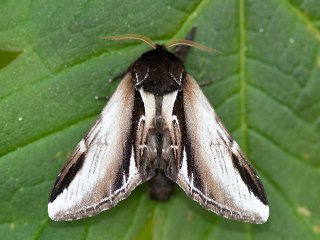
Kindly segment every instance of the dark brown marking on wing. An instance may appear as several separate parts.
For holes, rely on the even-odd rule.
[[[186,151],[187,163],[188,177],[193,180],[194,187],[198,189],[199,191],[203,192],[204,188],[203,187],[203,183],[201,179],[200,173],[194,158],[194,151],[192,143],[190,137],[188,136],[187,127],[185,121],[185,114],[183,104],[184,99],[183,91],[180,91],[177,96],[173,111],[173,114],[177,116],[179,122],[181,134],[182,142],[180,158],[177,162],[178,166],[178,169],[181,169],[182,165],[182,160],[183,156],[182,152],[184,147]]]
[[[143,101],[140,94],[137,90],[135,90],[134,99],[134,103],[132,119],[132,133],[133,131],[132,137],[133,137],[132,141],[134,149],[135,159],[136,165],[139,170],[140,168],[141,162],[140,162],[142,158],[144,149],[138,147],[140,146],[144,144],[145,143],[141,142],[143,138],[143,131],[140,132],[141,135],[138,138],[137,134],[139,134],[138,129],[138,125],[140,120],[142,116],[145,116],[145,110]],[[144,129],[145,121],[141,121],[142,129]],[[140,139],[140,142],[136,145],[137,139]]]
[[[122,159],[118,159],[121,163],[117,173],[113,182],[112,191],[115,191],[119,189],[123,186],[124,182],[124,176],[125,178],[126,182],[129,176],[130,162],[130,161],[132,150],[132,139],[133,141],[132,131],[130,131],[130,133],[127,137],[125,145],[124,144],[123,149],[119,149],[120,152],[121,150],[124,154],[122,155]]]
[[[244,158],[244,156],[240,155],[241,160],[236,154],[232,153],[232,162],[234,166],[240,174],[241,178],[248,187],[248,188],[260,201],[266,205],[268,205],[268,201],[267,200],[265,191],[262,184],[261,183],[258,178],[256,172],[251,165]],[[245,160],[246,166],[245,166],[241,163]]]
[[[49,198],[49,202],[53,202],[59,194],[63,192],[70,184],[78,172],[82,167],[86,156],[86,152],[82,152],[77,158],[77,159],[72,166],[68,167],[70,168],[68,170],[67,167],[63,170],[61,174],[56,181],[56,182]],[[75,155],[76,158],[77,154],[77,152]],[[64,172],[67,171],[66,173]]]
[[[174,102],[173,115],[175,115],[177,117],[181,135],[182,142],[181,140],[181,146],[177,146],[179,147],[179,152],[178,156],[180,156],[180,158],[175,160],[174,164],[176,164],[177,169],[180,169],[182,166],[183,149],[184,139],[186,136],[187,135],[185,123],[185,115],[183,105],[183,96],[182,91],[179,91],[177,95],[175,103]],[[175,130],[174,133],[175,142],[177,142],[177,135]],[[175,121],[173,124],[177,124]]]
[[[135,144],[137,137],[137,132],[139,120],[145,113],[143,102],[142,100],[139,92],[135,90],[133,110],[131,118],[131,125],[127,126],[131,129],[129,132],[128,136],[126,136],[125,143],[123,146],[123,149],[118,149],[124,153],[122,159],[118,160],[121,161],[121,165],[117,173],[114,181],[113,190],[114,191],[121,188],[123,185],[124,175],[127,181],[129,175],[130,163],[132,151],[132,146],[133,148],[134,153],[134,158],[136,162],[136,167],[137,165],[139,170],[139,165],[137,160],[138,152],[136,148],[136,144]],[[127,116],[122,116],[125,117],[129,117]]]

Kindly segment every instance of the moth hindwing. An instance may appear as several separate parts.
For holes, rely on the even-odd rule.
[[[177,183],[192,199],[198,202],[205,208],[227,218],[254,223],[263,223],[268,219],[269,209],[265,191],[254,169],[215,113],[193,77],[187,73],[181,59],[167,50],[165,46],[148,43],[153,49],[145,53],[131,65],[114,94],[85,138],[80,141],[71,157],[62,170],[55,183],[49,199],[48,210],[49,216],[54,220],[72,220],[91,216],[112,207],[127,197],[136,186],[150,179],[150,196],[159,200],[167,200],[173,192],[173,182]],[[179,47],[180,52],[186,53],[187,48],[182,51]],[[130,35],[132,39],[140,35]],[[150,41],[146,38],[142,41]]]

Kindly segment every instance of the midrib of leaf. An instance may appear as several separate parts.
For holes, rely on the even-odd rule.
[[[246,69],[246,36],[245,11],[244,0],[239,0],[239,61],[239,74],[240,88],[239,92],[240,98],[240,127],[242,134],[242,146],[241,146],[246,154],[249,155],[248,134],[249,129],[248,128],[247,120],[246,113],[247,115],[246,108],[246,101],[247,87],[246,76],[247,78]],[[309,225],[303,220],[299,214],[295,211],[294,206],[295,205],[290,199],[284,192],[281,187],[276,184],[269,176],[265,174],[265,172],[258,169],[261,175],[261,172],[269,182],[279,193],[279,194],[284,200],[297,218],[309,232],[312,232]],[[248,239],[254,239],[252,225],[248,225]],[[318,33],[320,38],[320,33],[316,31],[317,35]],[[308,26],[308,24],[311,21],[306,21]],[[289,154],[290,156],[294,156],[293,154]],[[294,110],[287,107],[292,111]]]
[[[85,226],[83,240],[89,239],[88,238],[90,229],[92,218],[88,218],[87,222]]]
[[[170,39],[177,39],[184,30],[184,28],[191,24],[192,20],[196,17],[198,12],[203,8],[203,5],[208,1],[206,0],[201,0],[191,11],[186,18],[185,18],[177,29],[177,30]],[[152,225],[156,222],[153,220],[155,216],[156,218],[157,205],[154,209],[154,211],[152,217],[151,216]],[[153,226],[151,232],[153,237],[155,235],[154,230],[156,226]],[[162,231],[162,233],[165,237],[166,235],[165,233],[164,235]],[[165,226],[164,229],[167,229]],[[159,239],[162,239],[160,236]],[[218,224],[215,225],[215,226],[216,227]]]
[[[32,238],[35,240],[36,240],[40,239],[42,234],[45,229],[45,228],[49,221],[49,218],[47,218],[43,220],[36,232],[34,237]]]
[[[238,4],[239,4],[238,10],[239,22],[239,68],[240,66],[239,72],[240,90],[239,88],[240,102],[240,127],[242,134],[242,147],[245,153],[249,156],[248,135],[248,129],[247,120],[246,113],[247,115],[246,106],[246,96],[247,92],[246,79],[246,46],[245,11],[244,0],[239,0]],[[253,240],[253,230],[251,225],[247,225],[248,239]]]
[[[240,95],[241,107],[240,111],[241,115],[241,127],[243,144],[242,147],[249,156],[248,133],[249,129],[248,128],[246,116],[246,87],[250,85],[246,83],[246,67],[245,63],[246,59],[246,46],[245,23],[245,8],[243,0],[239,0],[239,30],[240,50],[239,54],[240,62]],[[279,194],[286,203],[291,210],[293,214],[303,226],[304,228],[315,236],[316,236],[307,222],[299,215],[295,209],[295,203],[291,201],[289,196],[286,195],[284,190],[264,171],[257,166],[255,167],[260,173],[271,185]],[[306,17],[287,1],[291,8],[303,21],[315,36],[318,39],[320,39],[320,33]],[[301,158],[297,156],[288,150],[283,147],[281,147],[269,138],[268,138],[256,129],[251,127],[250,129],[260,136],[265,138],[273,144],[279,149],[295,159],[299,160],[304,163]],[[271,97],[270,95],[264,92],[264,94],[283,106],[293,114],[296,118],[302,122],[307,125],[307,123],[303,120],[288,106]],[[248,232],[251,233],[248,238],[252,239],[254,238],[251,224],[248,227]],[[257,90],[262,91],[261,89],[255,86],[251,86]],[[306,166],[311,167],[307,163]]]
[[[142,200],[141,196],[138,200],[138,202],[137,206],[136,206],[134,211],[133,216],[130,220],[129,227],[126,232],[123,238],[124,239],[129,239],[133,236],[129,236],[134,232],[135,232],[136,229],[135,228],[136,224],[138,220],[137,219],[137,214],[139,211],[142,206],[143,208]]]
[[[286,193],[286,192],[277,182],[273,180],[271,176],[265,172],[262,168],[260,168],[257,166],[254,167],[259,171],[260,175],[264,177],[270,184],[283,200],[296,218],[303,226],[303,227],[313,235],[316,236],[316,232],[315,234],[313,230],[312,232],[312,227],[307,222],[296,210],[297,207],[294,201],[290,200],[290,198]],[[259,133],[254,133],[256,134],[260,136]]]
[[[240,87],[239,91],[240,97],[240,127],[242,134],[242,147],[245,153],[249,155],[248,148],[248,128],[246,114],[246,96],[247,92],[246,85],[246,64],[245,66],[246,56],[245,52],[246,50],[246,42],[245,29],[244,2],[243,0],[239,0],[239,13],[238,11],[239,19],[239,75]]]

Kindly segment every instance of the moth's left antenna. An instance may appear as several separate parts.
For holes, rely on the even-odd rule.
[[[142,41],[151,47],[151,48],[156,49],[156,44],[149,38],[143,35],[135,34],[128,34],[126,35],[122,35],[112,36],[104,37],[101,39],[108,40],[138,40]]]

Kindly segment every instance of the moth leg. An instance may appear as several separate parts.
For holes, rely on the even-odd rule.
[[[123,79],[126,74],[128,73],[128,69],[125,69],[127,70],[121,72],[108,80],[109,83]],[[102,100],[107,101],[109,100],[111,96],[107,95],[108,96],[95,96],[95,99],[98,100]]]
[[[108,80],[109,83],[111,83],[115,81],[120,80],[127,74],[128,70],[126,68],[126,70],[119,73],[113,77]]]
[[[127,70],[125,71],[124,71],[116,75],[108,80],[109,83],[113,83],[111,82],[122,79],[126,74],[129,71]],[[109,100],[111,96],[107,95],[108,96],[95,96],[95,99],[98,100],[108,101]]]
[[[182,45],[178,45],[180,46],[176,46],[173,50],[173,52],[177,58],[178,57],[182,62],[184,62],[190,49],[190,46]],[[188,34],[185,39],[188,40],[194,40],[195,35],[196,31],[196,27],[194,25],[194,28],[193,26]]]
[[[201,88],[212,84],[214,82],[211,80],[207,80],[203,81],[197,84],[201,87]]]
[[[110,97],[109,95],[105,96],[95,96],[96,101],[97,100],[102,100],[107,101],[111,98]]]
[[[149,195],[149,197],[155,200],[160,201],[164,201],[168,200],[173,193],[174,193],[175,185],[173,181],[166,177],[162,169],[156,169],[156,175],[148,181]]]
[[[111,83],[117,80],[121,80],[129,71],[134,63],[130,65],[127,69],[122,71],[116,75],[114,77],[110,78],[108,82]]]

